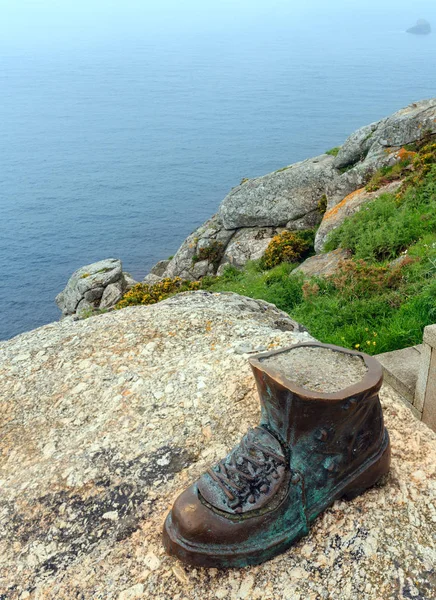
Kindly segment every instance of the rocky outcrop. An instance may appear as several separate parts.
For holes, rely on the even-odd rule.
[[[162,274],[161,277],[182,277],[183,279],[194,280],[198,279],[206,275],[215,273],[221,261],[227,246],[235,233],[235,230],[226,230],[223,225],[221,220],[218,215],[215,215],[196,230],[187,238],[171,260]]]
[[[431,26],[429,22],[427,20],[423,19],[419,19],[416,24],[416,25],[406,30],[407,32],[408,33],[420,35],[427,35],[431,33]]]
[[[185,279],[196,279],[222,271],[226,263],[241,267],[249,260],[259,257],[267,247],[267,240],[284,228],[291,230],[300,230],[318,225],[322,218],[320,210],[322,201],[327,202],[327,211],[317,238],[317,251],[321,250],[327,233],[331,230],[331,211],[346,199],[347,211],[370,200],[371,196],[354,197],[353,203],[349,202],[352,193],[363,188],[374,173],[382,167],[392,165],[401,160],[403,146],[420,140],[430,134],[436,134],[436,98],[415,103],[389,117],[363,127],[352,134],[345,142],[336,157],[326,154],[286,167],[268,175],[243,182],[229,193],[220,206],[218,213],[187,238],[163,271],[153,272],[145,279],[149,283],[153,283],[164,277],[181,277]],[[337,212],[338,217],[345,213],[342,206]]]
[[[327,192],[328,204],[328,210],[343,200],[347,195],[364,186],[375,172],[382,167],[392,165],[401,160],[401,154],[400,149],[406,145],[416,142],[430,134],[436,134],[436,98],[415,103],[395,113],[389,117],[358,130],[349,137],[341,148],[334,161],[334,168],[341,170],[345,170],[336,185]]]
[[[385,186],[374,192],[369,192],[364,188],[358,189],[347,196],[339,203],[326,212],[320,226],[317,231],[315,239],[315,248],[316,252],[321,252],[330,233],[337,228],[348,218],[360,210],[362,206],[386,193],[394,193],[401,185],[402,181],[395,181]]]
[[[89,310],[112,308],[122,297],[125,292],[137,283],[129,274],[123,273],[121,260],[115,259],[106,259],[83,267],[74,272],[63,291],[56,298],[56,303],[64,316],[79,315]]]
[[[291,276],[301,273],[306,276],[328,277],[334,275],[340,270],[341,264],[344,260],[350,258],[351,254],[347,250],[339,249],[323,254],[313,256],[308,258],[291,273]]]
[[[340,176],[333,166],[334,158],[326,154],[296,164],[256,179],[249,180],[232,190],[222,203],[218,211],[225,229],[234,229],[246,227],[281,226],[292,230],[292,222],[299,219],[316,210],[319,201],[329,184],[334,187],[334,181]]]
[[[197,292],[180,295],[154,306],[129,308],[82,321],[64,320],[0,343],[0,374],[3,407],[0,416],[0,597],[9,600],[133,599],[179,600],[332,598],[336,599],[435,598],[433,540],[436,436],[413,416],[389,387],[383,388],[381,399],[393,450],[392,471],[382,485],[349,502],[339,501],[314,523],[309,535],[280,557],[257,567],[227,570],[186,568],[164,553],[161,541],[162,523],[176,496],[239,441],[246,430],[259,422],[259,404],[246,353],[281,347],[310,338],[296,330],[287,315],[268,304],[234,295]]]

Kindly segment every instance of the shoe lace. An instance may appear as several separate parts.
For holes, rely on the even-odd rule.
[[[229,505],[233,508],[247,501],[253,504],[256,500],[256,496],[267,493],[271,484],[271,479],[276,480],[280,478],[280,473],[285,467],[285,459],[270,449],[260,444],[252,439],[252,430],[241,441],[238,447],[229,455],[212,468],[208,469],[208,473],[228,498]]]

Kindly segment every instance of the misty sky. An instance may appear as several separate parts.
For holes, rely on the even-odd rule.
[[[406,28],[422,17],[436,20],[436,0],[368,0],[304,0],[301,5],[293,0],[0,0],[0,45],[13,45],[66,43],[70,40],[91,39],[113,39],[120,35],[138,35],[149,32],[194,33],[204,33],[215,30],[243,30],[249,27],[285,27],[288,21],[290,26],[307,26],[308,19],[315,19],[322,25],[333,26],[340,21],[350,23],[355,19],[356,27],[375,19],[375,26],[382,27]]]

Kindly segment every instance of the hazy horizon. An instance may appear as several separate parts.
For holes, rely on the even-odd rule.
[[[71,44],[116,41],[151,35],[200,35],[215,31],[234,33],[252,33],[252,28],[273,32],[304,30],[314,26],[334,31],[347,27],[363,30],[369,27],[389,29],[407,29],[419,18],[433,19],[436,28],[436,8],[434,0],[419,0],[412,5],[404,0],[369,0],[359,3],[349,0],[333,0],[326,5],[325,1],[313,0],[303,6],[290,6],[289,0],[259,0],[235,2],[231,0],[212,0],[206,4],[197,0],[187,0],[183,5],[177,0],[162,0],[159,4],[137,0],[126,0],[122,3],[117,0],[63,0],[61,4],[55,0],[0,0],[0,20],[1,46],[16,48],[63,46],[67,47]]]

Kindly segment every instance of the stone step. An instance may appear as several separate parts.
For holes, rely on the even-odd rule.
[[[400,394],[414,413],[417,418],[422,419],[417,409],[413,407],[416,386],[420,367],[421,355],[423,344],[391,352],[380,354],[374,357],[382,364],[384,375],[384,380]]]

